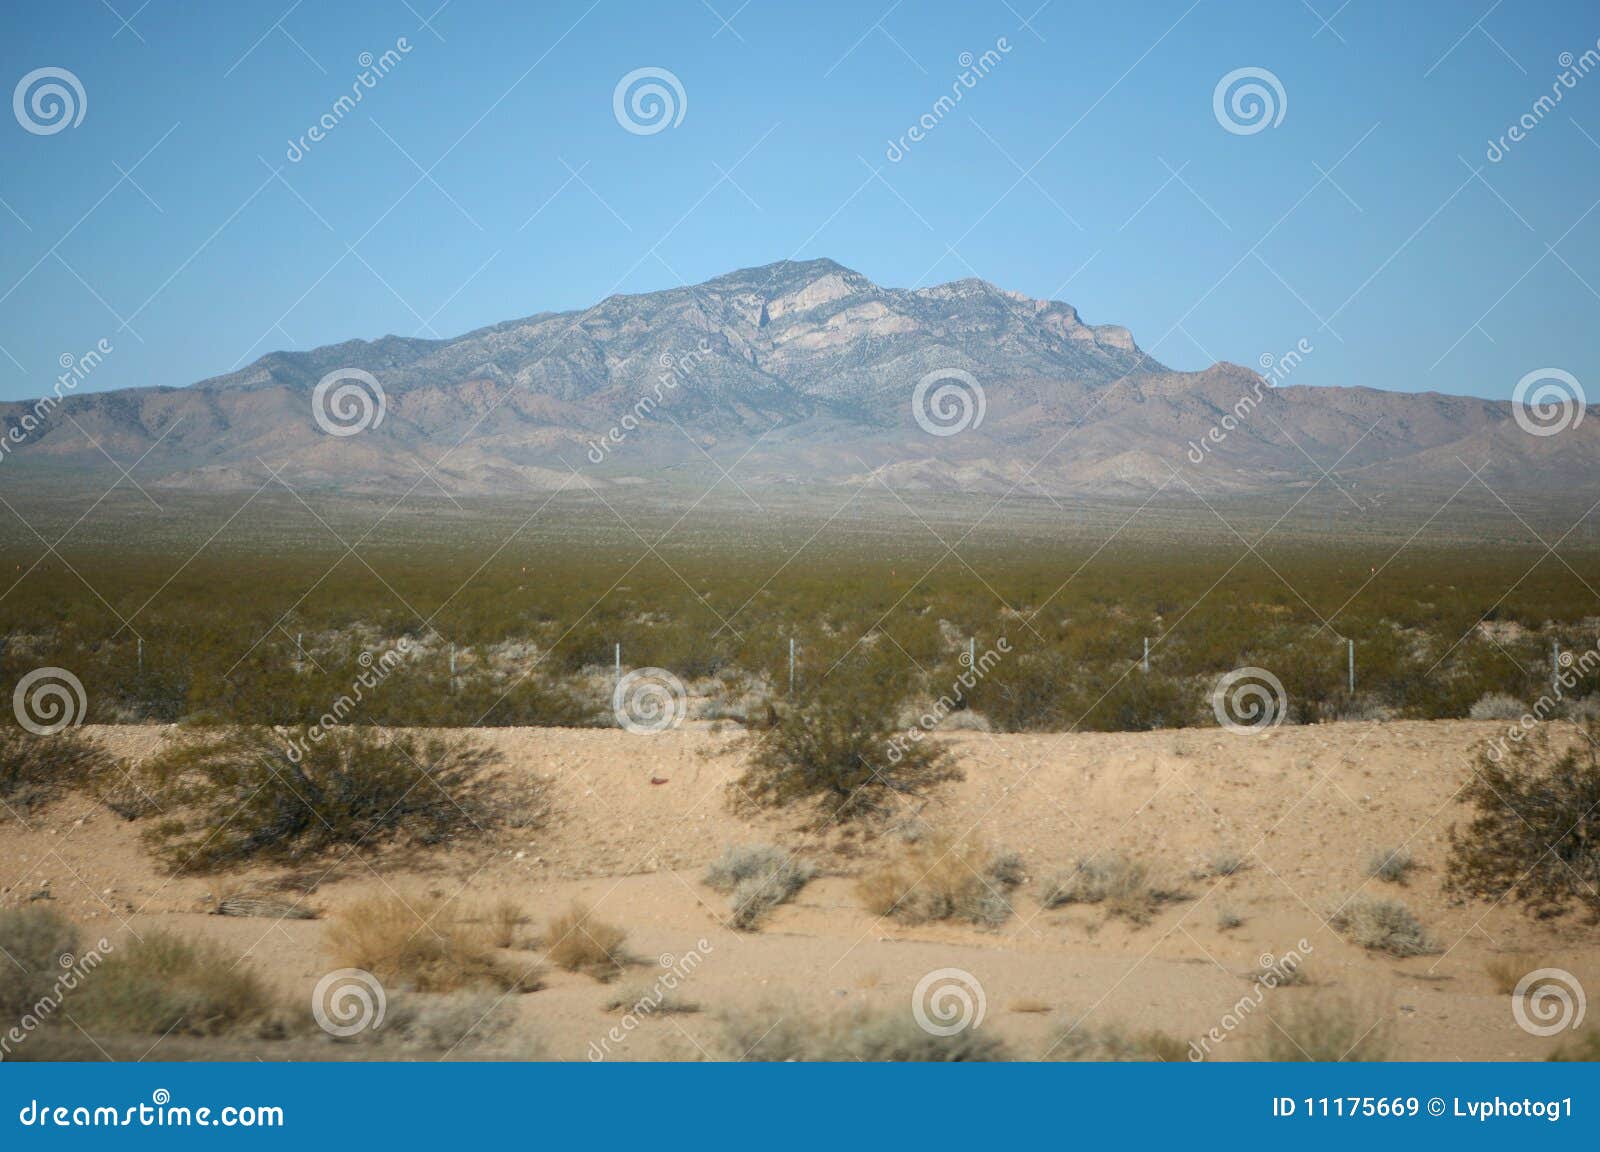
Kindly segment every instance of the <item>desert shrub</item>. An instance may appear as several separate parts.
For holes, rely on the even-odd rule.
[[[1406,906],[1399,901],[1359,898],[1349,902],[1330,919],[1331,926],[1345,934],[1355,943],[1369,950],[1380,951],[1401,958],[1436,953],[1441,949]]]
[[[1393,883],[1402,883],[1417,865],[1408,848],[1400,846],[1389,849],[1381,849],[1373,853],[1369,858],[1366,865],[1366,874],[1374,878]]]
[[[1182,893],[1157,883],[1146,865],[1118,854],[1083,859],[1070,871],[1058,874],[1045,883],[1040,899],[1047,910],[1069,904],[1104,904],[1109,915],[1125,918],[1135,924],[1147,923],[1161,904],[1182,898]]]
[[[491,941],[481,925],[468,922],[453,904],[431,897],[406,898],[386,892],[340,908],[330,920],[326,938],[326,950],[339,966],[368,970],[388,987],[407,987],[422,993],[446,993],[477,986],[505,990],[532,991],[541,986],[538,966],[510,966],[496,955]]]
[[[462,1047],[478,1047],[494,1041],[514,1023],[511,1005],[501,993],[479,987],[436,995],[406,996],[394,998],[391,1018],[384,1030],[396,1032],[422,1047],[446,1052]]]
[[[912,739],[894,723],[906,691],[903,672],[879,653],[848,659],[807,691],[803,700],[781,713],[776,726],[750,739],[750,763],[738,782],[739,795],[763,807],[780,807],[803,802],[816,803],[820,822],[857,818],[887,811],[899,797],[916,796],[936,784],[961,777],[949,753],[928,739]]]
[[[1562,1045],[1546,1058],[1549,1062],[1600,1062],[1600,1029],[1590,1028],[1569,1042]]]
[[[365,728],[336,728],[314,743],[291,731],[282,737],[269,728],[251,727],[186,740],[144,765],[144,775],[171,814],[146,833],[165,863],[176,869],[209,870],[263,858],[297,859],[343,845],[374,846],[401,836],[426,846],[501,824],[505,813],[496,801],[493,768],[500,755],[464,741],[381,734]]]
[[[92,775],[110,765],[110,759],[94,740],[70,728],[44,737],[7,725],[0,727],[0,799],[15,809],[26,810],[54,798],[65,790],[88,783]]]
[[[1204,864],[1194,870],[1193,875],[1196,880],[1223,877],[1230,877],[1246,870],[1250,867],[1250,862],[1245,856],[1229,851],[1219,851],[1211,856]]]
[[[1519,719],[1528,711],[1522,702],[1508,695],[1501,693],[1491,693],[1481,697],[1471,705],[1468,715],[1471,720],[1493,720],[1514,721]]]
[[[709,868],[705,878],[708,886],[731,895],[731,921],[734,927],[746,930],[754,929],[769,910],[792,899],[816,873],[815,866],[775,846],[755,845],[740,848],[730,847]]]
[[[1458,798],[1477,811],[1465,830],[1451,829],[1451,853],[1447,866],[1447,888],[1461,895],[1496,901],[1512,897],[1540,914],[1554,915],[1575,903],[1600,918],[1600,743],[1600,721],[1590,721],[1582,728],[1582,737],[1563,751],[1552,747],[1547,727],[1523,739],[1484,747],[1479,753],[1474,771]]]
[[[629,960],[622,947],[626,937],[625,930],[594,919],[590,910],[575,903],[568,911],[552,918],[549,922],[546,936],[548,957],[551,963],[567,971],[586,972],[601,981],[607,981],[621,974]]]
[[[954,840],[945,836],[932,836],[894,849],[885,859],[864,870],[855,887],[868,911],[908,923],[956,919],[991,928],[1003,923],[1013,913],[1008,894],[1021,877],[1015,853],[995,853],[973,839]]]
[[[1152,673],[1124,677],[1103,694],[1097,693],[1087,701],[1087,710],[1073,720],[1076,727],[1091,731],[1142,731],[1190,726],[1196,710],[1194,698],[1172,679]]]
[[[1051,650],[1039,652],[1023,652],[1005,661],[971,689],[968,694],[969,707],[983,714],[1001,731],[1014,732],[1059,730],[1067,728],[1077,718],[1075,713],[1069,714],[1068,687],[1073,681],[1073,669],[1061,653]]]
[[[1273,1000],[1254,1034],[1258,1058],[1270,1062],[1381,1062],[1390,1058],[1392,1046],[1391,1029],[1386,1015],[1374,1009],[1361,1009],[1353,1001],[1331,996],[1312,996],[1291,1001]]]
[[[934,1035],[922,1027],[904,1005],[891,1009],[858,1009],[819,1019],[795,1008],[729,1015],[723,1018],[726,1041],[734,1058],[762,1062],[810,1061],[833,1062],[973,1062],[1002,1061],[1009,1058],[1003,1041],[975,1026],[948,1036]]]
[[[1190,1062],[1190,1044],[1161,1030],[1127,1031],[1116,1026],[1094,1029],[1075,1025],[1058,1034],[1045,1051],[1044,1059],[1054,1061],[1089,1062],[1160,1062],[1181,1063]]]
[[[1219,907],[1217,914],[1217,926],[1220,931],[1229,931],[1241,927],[1245,922],[1244,917],[1233,909],[1225,907]]]
[[[0,1018],[9,1026],[30,1013],[43,1020],[45,1014],[35,1011],[53,990],[64,969],[60,960],[77,954],[78,930],[59,913],[44,907],[28,906],[20,908],[0,910]]]
[[[89,1033],[215,1036],[249,1030],[260,1035],[281,1028],[281,1008],[263,981],[230,954],[211,942],[190,940],[166,931],[148,929],[142,939],[131,939],[120,945],[68,1000],[68,1010]]]

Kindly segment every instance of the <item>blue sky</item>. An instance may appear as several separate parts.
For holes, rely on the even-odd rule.
[[[521,3],[421,0],[180,4],[173,0],[6,1],[0,67],[7,88],[40,67],[68,69],[86,94],[82,121],[45,136],[0,119],[0,398],[33,398],[49,388],[60,360],[107,340],[113,349],[83,389],[190,383],[278,350],[391,333],[445,336],[538,311],[583,307],[610,293],[655,290],[778,259],[830,256],[889,286],[919,286],[969,276],[1073,303],[1088,322],[1126,324],[1151,354],[1180,369],[1225,359],[1252,365],[1305,339],[1313,347],[1292,382],[1507,396],[1526,372],[1559,366],[1584,379],[1599,352],[1600,75],[1585,75],[1493,164],[1485,150],[1557,83],[1562,52],[1580,56],[1600,38],[1600,11],[1585,3],[1157,2],[780,3],[755,1]],[[671,71],[683,89],[682,121],[649,135],[626,132],[612,109],[618,80],[645,66]],[[1224,130],[1212,107],[1217,82],[1240,67],[1269,70],[1284,90],[1281,122],[1248,135]],[[289,147],[359,81],[361,53],[381,54],[404,38],[409,48],[351,111],[292,163]],[[993,49],[999,58],[946,114],[932,111],[962,73],[961,55]],[[885,151],[926,113],[936,125],[893,162]]]

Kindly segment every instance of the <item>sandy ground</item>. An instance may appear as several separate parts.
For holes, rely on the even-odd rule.
[[[1269,1005],[1336,992],[1392,1031],[1396,1056],[1411,1059],[1541,1059],[1562,1040],[1524,1033],[1484,966],[1506,954],[1572,970],[1590,988],[1600,988],[1600,932],[1572,918],[1538,923],[1513,907],[1455,903],[1441,892],[1449,826],[1466,818],[1453,797],[1468,775],[1473,745],[1500,730],[1494,723],[1405,722],[1282,728],[1247,737],[1216,729],[1132,734],[949,737],[967,778],[942,790],[919,814],[923,822],[1021,853],[1030,879],[1015,894],[1015,916],[997,932],[949,924],[908,926],[882,920],[862,909],[851,878],[888,839],[815,841],[783,820],[740,817],[729,804],[727,784],[743,765],[736,737],[695,729],[644,736],[617,731],[500,729],[475,734],[504,753],[510,769],[548,778],[554,807],[548,823],[511,844],[462,847],[418,865],[363,850],[327,872],[307,902],[324,915],[374,890],[437,894],[475,908],[508,897],[526,910],[533,932],[576,899],[625,930],[638,968],[617,985],[553,970],[542,991],[510,998],[498,1010],[515,1014],[509,1036],[554,1059],[583,1059],[601,1045],[613,1059],[726,1057],[721,1014],[825,1014],[864,1004],[909,1010],[916,983],[933,969],[959,968],[982,986],[984,1023],[1021,1058],[1035,1058],[1086,1012],[1082,1027],[1158,1028],[1187,1042],[1223,1025],[1261,959],[1307,943],[1309,985],[1268,992]],[[326,921],[229,918],[205,913],[217,891],[270,875],[169,879],[146,853],[132,825],[85,797],[71,797],[29,817],[0,824],[0,903],[11,907],[47,892],[54,906],[110,939],[154,924],[215,939],[281,988],[292,1004],[307,1005],[317,979],[334,965],[321,946]],[[1041,911],[1039,880],[1081,857],[1115,849],[1180,882],[1187,895],[1138,928],[1088,905]],[[726,845],[775,841],[817,861],[824,873],[752,934],[726,927],[727,899],[701,883],[703,869]],[[1357,893],[1404,900],[1447,950],[1402,961],[1350,945],[1325,922]],[[701,957],[679,991],[704,1011],[649,1019],[605,1044],[622,1016],[603,1007],[620,986],[645,986],[692,951]],[[1421,865],[1402,886],[1367,878],[1364,864],[1375,850],[1404,844]],[[145,756],[165,738],[161,728],[92,729],[120,756]],[[1212,1048],[1212,1059],[1250,1059],[1256,1031],[1272,1025],[1259,1010]],[[1193,871],[1224,850],[1246,856],[1251,867],[1226,879],[1194,879]],[[1224,908],[1244,921],[1230,930],[1218,924]],[[533,963],[539,954],[527,949],[507,959]],[[327,864],[298,872],[316,879]]]

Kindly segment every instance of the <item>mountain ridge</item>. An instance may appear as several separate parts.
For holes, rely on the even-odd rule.
[[[1515,489],[1590,481],[1596,456],[1593,423],[1541,438],[1518,428],[1510,404],[1437,393],[1397,393],[1357,387],[1274,386],[1249,369],[1225,361],[1197,372],[1177,372],[1147,355],[1123,325],[1087,325],[1071,303],[1031,298],[974,277],[919,289],[886,288],[835,261],[817,258],[736,270],[697,284],[641,294],[613,294],[584,310],[536,313],[444,339],[387,336],[265,355],[236,371],[195,382],[67,396],[45,424],[15,440],[30,404],[0,404],[0,420],[13,440],[4,474],[24,476],[36,465],[77,467],[138,458],[143,485],[212,490],[257,487],[276,471],[309,488],[371,493],[427,475],[447,493],[478,494],[629,484],[738,459],[741,484],[882,482],[896,489],[1147,494],[1181,481],[1219,492],[1253,492],[1316,483],[1326,469],[1388,485],[1460,483],[1467,463]]]

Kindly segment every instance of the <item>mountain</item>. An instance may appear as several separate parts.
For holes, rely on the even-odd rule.
[[[3,468],[14,478],[137,460],[142,485],[212,490],[259,487],[273,469],[297,488],[373,493],[406,489],[425,475],[448,494],[508,494],[570,486],[607,487],[658,481],[686,469],[714,477],[737,460],[739,484],[882,482],[894,490],[1130,494],[1191,484],[1200,491],[1246,493],[1309,485],[1338,462],[1338,475],[1385,489],[1459,485],[1469,463],[1493,486],[1522,491],[1589,483],[1595,475],[1596,421],[1550,436],[1532,436],[1514,422],[1510,403],[1352,388],[1269,386],[1253,371],[1224,362],[1201,372],[1175,372],[1143,353],[1126,327],[1086,324],[1070,304],[1028,298],[974,278],[917,290],[887,289],[828,259],[744,269],[691,287],[607,299],[582,312],[542,313],[440,341],[391,337],[267,355],[242,370],[194,384],[68,396],[37,428],[30,425],[31,403],[0,404],[10,443]],[[328,374],[357,371],[377,382],[343,376],[318,392]]]

